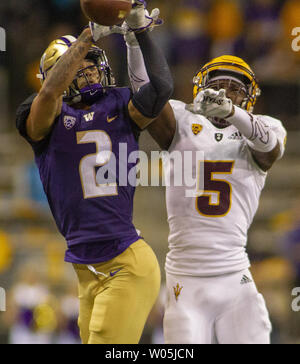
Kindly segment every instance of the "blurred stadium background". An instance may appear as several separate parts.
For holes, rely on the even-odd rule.
[[[292,288],[300,285],[300,123],[300,52],[291,51],[292,29],[300,25],[300,0],[148,0],[148,8],[160,7],[165,24],[152,34],[165,52],[173,72],[176,86],[174,97],[190,102],[192,98],[192,78],[204,63],[213,57],[226,53],[243,57],[252,67],[258,76],[263,93],[256,108],[256,113],[265,113],[281,119],[288,130],[287,154],[271,171],[261,199],[260,207],[250,231],[248,249],[253,263],[252,270],[259,288],[265,297],[274,327],[272,337],[273,343],[300,343],[300,314],[292,311]],[[16,133],[14,121],[16,106],[39,87],[39,81],[35,78],[40,57],[50,41],[62,35],[69,34],[78,35],[86,22],[80,11],[79,0],[12,0],[0,3],[0,24],[7,32],[7,52],[0,52],[0,283],[7,293],[7,313],[0,313],[0,343],[78,343],[76,323],[77,310],[76,289],[76,279],[71,266],[63,262],[65,243],[57,231],[49,212],[34,163],[31,149]],[[135,223],[158,256],[164,277],[164,261],[167,250],[168,228],[166,218],[164,188],[138,187],[135,201]],[[116,35],[103,40],[100,45],[106,50],[119,86],[127,85],[126,50],[122,37]],[[162,343],[163,287],[161,296],[149,319],[142,339],[142,343]],[[149,152],[158,148],[146,133],[141,137],[141,149]]]

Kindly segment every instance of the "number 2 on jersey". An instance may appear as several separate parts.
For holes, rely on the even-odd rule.
[[[99,197],[118,195],[117,185],[116,183],[112,183],[105,185],[98,185],[96,181],[96,173],[95,168],[100,167],[108,163],[111,157],[112,153],[112,145],[111,140],[109,136],[105,131],[97,130],[93,130],[85,132],[77,132],[77,144],[96,143],[96,153],[94,154],[87,155],[81,159],[79,169],[83,192],[85,199]]]
[[[220,217],[224,216],[229,212],[231,207],[232,191],[232,187],[230,183],[224,180],[214,178],[214,174],[231,174],[234,166],[234,161],[204,161],[204,193],[196,198],[196,208],[199,213],[207,217]],[[212,203],[212,194],[217,194],[218,199],[217,203]]]

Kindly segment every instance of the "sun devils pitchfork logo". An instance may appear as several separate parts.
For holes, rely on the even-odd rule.
[[[178,301],[178,298],[180,294],[182,289],[184,288],[182,286],[181,288],[178,282],[176,287],[173,287],[174,292],[176,301]]]
[[[192,124],[192,130],[195,135],[197,135],[201,132],[203,128],[202,125],[198,124]]]
[[[6,33],[4,29],[0,27],[0,51],[1,51],[5,52],[6,50]]]

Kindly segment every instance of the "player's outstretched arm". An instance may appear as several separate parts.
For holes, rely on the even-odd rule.
[[[143,56],[134,32],[128,30],[128,26],[125,21],[121,27],[125,30],[124,35],[124,39],[126,43],[127,49],[128,71],[129,79],[134,93],[138,91],[141,87],[150,82],[145,66]],[[157,8],[152,10],[151,14],[148,16],[153,20],[153,24],[149,27],[150,31],[159,26],[163,24],[163,20],[159,18],[160,10]]]
[[[228,120],[233,125],[246,137],[251,153],[255,161],[263,171],[268,171],[277,159],[282,156],[284,147],[283,142],[286,134],[285,130],[282,126],[275,132],[266,117],[254,115],[233,104],[231,100],[226,97],[226,91],[222,89],[218,91],[211,89],[207,89],[198,93],[193,104],[187,105],[187,109],[194,113],[203,115],[207,117],[215,117]]]
[[[127,49],[128,69],[128,73],[131,85],[134,92],[138,92],[140,88],[150,82],[145,65],[144,58],[134,32],[130,32],[126,31],[124,36],[126,43]],[[176,122],[174,113],[169,103],[167,103],[158,117],[148,125],[147,130],[153,138],[163,150],[168,150],[174,137],[176,129]],[[154,19],[154,23],[150,29],[151,30],[164,22],[159,17],[160,13],[159,9],[154,9],[149,16]]]
[[[278,141],[277,144],[275,148],[271,151],[266,153],[257,151],[253,149],[250,146],[251,153],[255,161],[263,171],[267,172],[271,168],[278,158],[280,154],[280,145]]]
[[[174,113],[171,105],[167,102],[163,110],[157,118],[149,125],[147,129],[149,133],[158,144],[162,150],[168,150],[170,147],[175,135],[176,129],[176,121]]]
[[[131,118],[141,129],[145,129],[161,112],[168,101],[173,91],[173,81],[169,67],[163,53],[152,40],[150,35],[148,29],[153,23],[153,19],[146,14],[142,0],[135,0],[136,6],[130,14],[126,21],[130,29],[134,31],[143,56],[148,77],[150,82],[141,87],[133,96],[128,106],[129,113]]]
[[[171,96],[173,92],[173,80],[168,65],[162,52],[153,42],[148,31],[136,35],[138,41],[143,55],[148,76],[150,82],[140,88],[139,91],[134,94],[130,103],[129,104],[129,112],[131,117],[141,129],[145,129],[154,119],[156,119],[161,112]]]
[[[133,91],[136,92],[143,86],[149,83],[149,79],[141,50],[134,34],[133,33],[126,34],[125,37],[127,47],[128,69],[129,77]],[[176,122],[174,113],[169,103],[167,103],[158,117],[148,125],[147,130],[153,138],[163,150],[168,150],[174,137],[176,129]]]
[[[143,56],[138,42],[133,32],[130,33],[126,32],[125,37],[127,47],[128,73],[132,88],[134,92],[138,92],[140,88],[150,82],[145,65]],[[152,137],[158,144],[162,150],[168,150],[174,137],[176,129],[176,122],[173,110],[168,102],[158,117],[147,126],[147,130]],[[158,19],[159,14],[159,10],[155,9],[150,16],[153,16]]]
[[[60,114],[62,105],[62,95],[72,82],[79,68],[81,63],[86,56],[92,44],[92,35],[90,29],[85,29],[74,44],[69,49],[60,59],[55,65],[47,77],[41,89],[32,104],[30,113],[27,120],[26,126],[28,136],[34,141],[40,141],[49,133],[54,122],[57,116]]]
[[[260,168],[265,172],[269,170],[278,158],[282,156],[283,153],[284,143],[280,143],[278,136],[286,135],[285,129],[281,126],[279,134],[274,131],[266,118],[249,113],[242,109],[236,106],[233,106],[232,113],[227,119],[233,125],[247,138],[247,142],[253,158]]]
[[[125,38],[127,47],[128,69],[129,77],[133,91],[136,92],[143,86],[150,82],[146,69],[142,53],[134,33],[126,33]],[[176,129],[176,122],[174,113],[169,103],[167,103],[158,117],[147,126],[147,130],[153,138],[163,150],[168,150],[174,137]]]

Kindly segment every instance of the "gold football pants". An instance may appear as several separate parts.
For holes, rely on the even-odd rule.
[[[147,318],[158,296],[160,288],[160,270],[157,259],[152,249],[142,240],[138,240],[118,256],[109,261],[89,266],[78,264],[73,264],[79,280],[79,289],[80,309],[78,321],[81,339],[84,344],[138,344]]]

